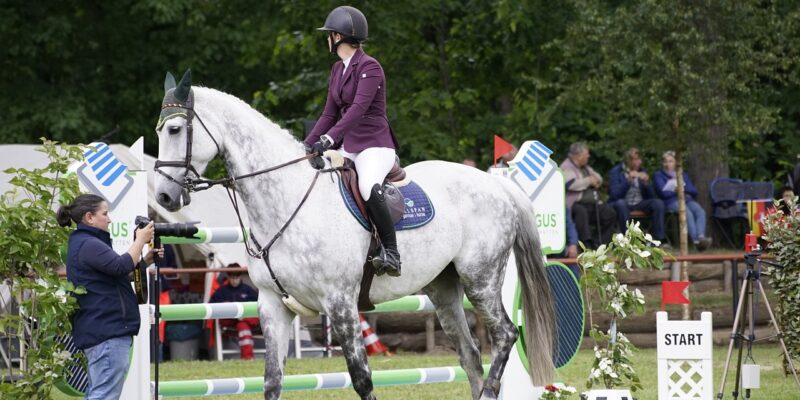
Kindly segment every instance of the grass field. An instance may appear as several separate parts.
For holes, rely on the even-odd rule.
[[[263,376],[263,361],[237,361],[233,360],[221,362],[202,361],[186,362],[168,362],[160,366],[161,381],[211,378]],[[762,366],[761,379],[761,389],[752,391],[751,399],[788,400],[800,399],[800,391],[791,377],[784,378],[780,365],[780,347],[766,344],[754,346],[753,357]],[[469,388],[467,383],[421,385],[382,387],[376,388],[376,395],[381,400],[436,400],[469,399]],[[390,358],[382,357],[370,358],[370,365],[373,370],[444,366],[458,365],[457,357],[453,355],[432,355],[403,354]],[[644,390],[634,394],[640,400],[657,400],[657,380],[656,357],[654,349],[642,349],[634,356],[634,365],[643,383]],[[342,356],[329,359],[308,359],[298,360],[290,359],[287,363],[287,374],[301,374],[345,371],[346,367]],[[581,391],[586,389],[584,383],[592,362],[593,352],[584,350],[579,353],[570,365],[559,372],[563,381]],[[313,399],[331,400],[358,399],[353,389],[340,389],[323,391],[285,392],[282,398],[286,400]],[[716,347],[714,351],[715,367],[713,392],[717,392],[727,347]],[[214,400],[247,400],[264,399],[259,393],[235,396],[214,396]],[[725,399],[731,398],[735,370],[730,370]],[[60,400],[72,399],[56,392],[54,398]]]

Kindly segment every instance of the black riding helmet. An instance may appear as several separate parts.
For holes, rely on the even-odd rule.
[[[359,44],[366,40],[368,36],[368,25],[367,20],[363,13],[354,7],[348,6],[340,6],[331,11],[326,19],[323,27],[317,28],[317,30],[328,32],[331,36],[334,32],[340,34],[345,37],[342,41],[355,44]],[[341,42],[333,42],[332,53],[336,53],[336,49]]]

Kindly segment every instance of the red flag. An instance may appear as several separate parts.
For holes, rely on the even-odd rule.
[[[513,145],[509,143],[497,135],[494,135],[494,157],[493,161],[497,161],[501,156],[513,150]]]
[[[690,304],[690,301],[683,295],[683,291],[691,284],[687,281],[662,281],[662,310],[664,309],[664,305],[669,304]]]

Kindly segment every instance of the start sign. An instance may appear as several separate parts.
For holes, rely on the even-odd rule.
[[[700,321],[689,321],[677,320],[673,321],[667,320],[667,312],[657,312],[657,347],[659,360],[664,357],[675,359],[702,359],[711,357],[712,347],[712,341],[711,314],[704,312]],[[708,315],[708,323],[704,323],[706,315]]]
[[[672,399],[704,399],[711,400],[713,396],[712,386],[713,382],[712,351],[713,346],[712,333],[712,314],[708,312],[702,312],[700,321],[669,320],[667,312],[657,312],[657,348],[659,400]]]

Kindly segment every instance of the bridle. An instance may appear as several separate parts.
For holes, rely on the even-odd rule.
[[[213,180],[201,178],[192,164],[193,127],[192,120],[196,118],[217,148],[217,154],[221,154],[221,147],[194,109],[194,93],[190,91],[186,102],[178,102],[172,103],[166,102],[162,104],[162,112],[168,108],[176,108],[186,111],[170,114],[159,119],[156,130],[160,130],[168,119],[179,116],[184,116],[186,120],[186,152],[183,161],[166,161],[156,160],[154,170],[182,188],[187,193],[202,191],[219,184],[225,187],[232,205],[237,216],[247,252],[251,257],[263,259],[275,284],[284,297],[288,299],[289,295],[280,283],[272,270],[269,260],[269,249],[282,235],[308,198],[320,174],[324,172],[336,172],[339,168],[333,168],[317,170],[304,196],[290,217],[267,244],[261,247],[251,231],[249,237],[258,250],[254,250],[249,244],[247,231],[242,219],[234,186],[237,180],[243,179],[271,172],[293,164],[319,156],[319,154],[313,153],[288,161],[284,163],[246,174]],[[162,171],[160,167],[174,167],[183,168],[185,172],[183,182]],[[190,177],[190,171],[194,176]]]
[[[191,91],[186,103],[162,103],[162,110],[169,108],[176,108],[186,110],[185,114],[181,113],[172,114],[159,121],[157,132],[165,122],[175,116],[184,115],[186,120],[186,151],[183,161],[163,161],[156,159],[154,167],[154,171],[160,174],[170,181],[181,187],[189,193],[208,189],[213,186],[220,184],[227,186],[231,186],[238,180],[268,173],[299,162],[319,156],[315,154],[311,154],[291,160],[287,162],[250,173],[237,176],[230,176],[216,180],[202,178],[192,164],[193,130],[193,120],[195,116],[207,134],[215,145],[217,154],[221,154],[221,147],[204,123],[200,115],[195,112],[194,107],[193,95]],[[185,169],[184,180],[180,181],[162,170],[161,167],[176,167]],[[194,176],[190,176],[190,171]]]

